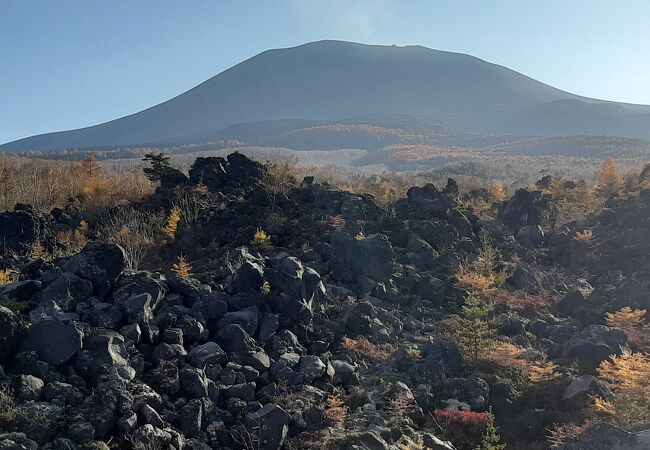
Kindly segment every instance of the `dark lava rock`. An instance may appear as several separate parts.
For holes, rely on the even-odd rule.
[[[289,425],[291,421],[291,416],[282,408],[275,404],[267,404],[259,410],[246,416],[246,423],[248,427],[254,435],[259,435],[259,450],[277,450],[281,448],[289,430]]]
[[[0,306],[0,364],[4,364],[13,354],[20,343],[23,333],[25,329],[25,325],[19,315],[14,313],[7,308]]]
[[[47,248],[51,248],[54,241],[50,219],[42,213],[34,208],[30,205],[21,204],[17,204],[13,211],[0,213],[0,238],[1,246],[4,251],[13,251],[17,252],[24,251],[37,242],[39,242]]]
[[[39,359],[53,365],[59,365],[67,362],[81,349],[83,333],[76,325],[67,325],[55,318],[46,318],[35,323],[28,329],[20,347],[21,351],[35,351]]]
[[[612,328],[602,325],[590,325],[576,334],[568,341],[563,344],[562,353],[563,358],[570,361],[576,360],[582,366],[586,369],[595,370],[601,362],[613,354],[621,355],[621,347],[625,345],[627,341],[627,334],[624,330],[617,328]]]
[[[562,450],[650,450],[650,430],[645,430],[638,433],[631,433],[610,424],[599,423],[590,427],[580,435],[576,441],[567,443],[559,448]]]
[[[212,190],[218,191],[231,188],[249,188],[258,184],[265,172],[265,168],[260,164],[239,153],[232,153],[225,159],[221,157],[197,157],[189,171],[190,181],[194,184],[202,183]]]
[[[92,284],[94,289],[94,293],[101,298],[107,295],[118,278],[126,266],[124,251],[119,245],[111,243],[89,242],[81,252],[69,258],[63,262],[62,267],[66,272],[71,272],[82,278],[89,280]]]

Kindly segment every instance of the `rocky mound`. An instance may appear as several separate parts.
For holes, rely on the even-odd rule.
[[[591,395],[608,395],[607,389],[590,372],[628,341],[624,330],[606,326],[582,305],[600,289],[571,274],[561,290],[553,283],[557,298],[550,310],[523,308],[516,313],[498,306],[494,323],[500,339],[538,353],[544,351],[557,362],[582,368],[517,399],[505,381],[470,369],[454,339],[446,332],[445,323],[459,312],[463,294],[454,286],[457,263],[477,255],[487,232],[505,256],[517,256],[506,284],[511,292],[541,295],[549,288],[549,280],[540,276],[563,246],[557,243],[570,232],[552,230],[544,218],[552,216],[552,205],[546,197],[521,191],[503,205],[496,223],[486,223],[458,207],[458,188],[452,179],[442,191],[431,185],[415,187],[388,209],[382,208],[368,195],[345,192],[311,181],[271,194],[266,169],[238,154],[224,158],[198,158],[187,177],[171,176],[141,209],[168,208],[177,192],[201,192],[201,209],[193,226],[181,226],[175,239],[162,245],[160,255],[188,254],[195,274],[185,277],[165,271],[126,271],[125,250],[115,243],[92,241],[77,255],[13,265],[20,279],[0,288],[3,305],[25,305],[22,309],[0,307],[0,400],[13,407],[0,409],[0,448],[96,449],[109,442],[117,448],[205,449],[216,448],[277,450],[283,448],[401,449],[413,444],[435,449],[472,448],[480,441],[485,426],[471,423],[492,407],[507,437],[522,441],[539,439],[556,420],[582,414]],[[23,220],[29,228],[0,227],[13,248],[33,239],[34,233],[21,231],[55,229],[55,214],[43,218],[25,206],[0,216],[9,225]],[[450,421],[444,435],[432,412],[457,410],[466,427],[459,432]],[[255,232],[263,227],[268,238],[252,242]],[[633,243],[639,236],[626,234]]]

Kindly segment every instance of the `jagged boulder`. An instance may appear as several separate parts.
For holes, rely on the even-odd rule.
[[[439,191],[432,183],[428,183],[421,187],[417,186],[411,187],[407,192],[407,198],[397,202],[398,208],[402,211],[405,216],[415,218],[415,217],[424,218],[431,217],[446,218],[453,206],[453,201],[449,194],[454,195],[454,189],[453,184],[449,185],[449,191]]]
[[[258,448],[261,450],[277,450],[281,448],[288,433],[291,420],[291,416],[281,407],[275,404],[267,404],[258,411],[251,413],[246,416],[246,422],[247,426],[253,435],[259,435],[259,444]]]
[[[78,303],[86,300],[93,294],[93,285],[89,280],[81,278],[71,273],[64,272],[40,291],[38,295],[38,299],[39,303],[44,303],[52,301],[64,311],[73,311]]]
[[[569,361],[576,361],[582,366],[587,369],[594,370],[604,360],[613,354],[621,355],[621,347],[625,345],[627,341],[627,333],[623,330],[619,328],[613,328],[602,325],[590,325],[577,333],[573,337],[563,344],[562,351],[562,357]]]
[[[566,409],[582,409],[588,407],[594,397],[609,399],[613,396],[612,392],[600,381],[595,377],[591,375],[582,375],[571,380],[562,393],[562,406]]]
[[[392,275],[394,268],[394,250],[388,237],[382,234],[374,234],[357,238],[353,238],[345,233],[337,233],[332,237],[335,257],[331,260],[332,269],[338,277],[343,280],[348,279],[353,280],[360,275],[377,280],[384,280]]]
[[[650,430],[646,430],[636,433],[631,433],[610,424],[600,423],[590,427],[579,436],[575,441],[567,443],[560,447],[561,450],[650,450]]]
[[[538,191],[530,191],[526,189],[518,189],[515,194],[505,205],[499,213],[497,219],[513,230],[517,231],[522,227],[529,225],[543,225],[546,218],[551,215],[549,198]]]
[[[18,252],[27,250],[33,245],[38,242],[47,248],[52,248],[54,241],[54,237],[52,233],[51,218],[45,215],[28,204],[16,204],[13,211],[0,213],[0,246],[5,252],[10,251]]]
[[[174,168],[170,167],[163,171],[160,177],[160,184],[161,188],[166,189],[172,189],[187,184],[189,180],[187,176],[179,170]]]
[[[218,191],[231,188],[250,188],[259,184],[266,170],[262,165],[254,161],[239,153],[236,152],[231,154],[225,159],[221,157],[197,157],[189,171],[190,181],[194,184],[202,183],[212,190]]]
[[[92,329],[91,333],[84,335],[82,348],[78,353],[76,364],[77,371],[87,377],[95,376],[105,372],[111,368],[117,368],[120,375],[124,378],[130,378],[128,367],[129,359],[129,355],[125,345],[125,341],[123,336],[116,332],[102,329]]]
[[[42,287],[42,283],[37,280],[24,280],[0,286],[0,297],[4,297],[21,302],[29,301]]]
[[[93,286],[95,295],[102,298],[108,294],[116,281],[126,266],[126,258],[123,249],[118,245],[113,243],[89,242],[81,252],[63,261],[61,266],[64,271],[72,273],[91,282]]]
[[[20,350],[24,352],[35,351],[40,360],[53,365],[59,365],[68,362],[81,349],[82,343],[83,333],[77,325],[73,324],[66,324],[56,318],[52,318],[48,317],[33,324],[28,330],[20,346]]]
[[[6,307],[0,306],[0,364],[3,364],[12,356],[19,345],[23,334],[25,330],[25,324],[19,315],[14,313]]]

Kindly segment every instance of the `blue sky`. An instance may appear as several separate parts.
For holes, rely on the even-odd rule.
[[[581,95],[650,105],[650,3],[646,0],[509,0],[105,0],[0,0],[0,143],[34,134],[88,126],[133,113],[179,94],[223,70],[266,49],[292,46],[315,40],[337,39],[380,44],[418,44],[437,49],[467,53],[511,68],[549,84]]]

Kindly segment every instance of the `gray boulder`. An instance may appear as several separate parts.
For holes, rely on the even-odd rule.
[[[222,364],[226,363],[228,359],[226,353],[214,342],[208,342],[206,343],[192,348],[188,355],[188,361],[194,367],[202,369],[209,365],[216,364]]]
[[[83,341],[83,348],[79,351],[76,364],[76,367],[79,372],[87,376],[94,376],[106,372],[107,369],[114,367],[124,367],[128,366],[129,355],[125,345],[125,338],[118,333],[113,331],[100,329],[94,329],[91,334],[84,336]]]
[[[597,368],[599,364],[613,354],[621,355],[621,347],[625,345],[627,341],[627,334],[624,330],[617,328],[612,328],[602,325],[590,325],[579,332],[562,345],[562,357],[570,361],[577,361],[584,369],[593,370]]]
[[[589,428],[579,436],[577,440],[567,443],[559,448],[561,450],[650,450],[650,430],[645,430],[638,433],[631,433],[610,424],[600,423]]]
[[[544,233],[540,225],[527,225],[520,228],[516,235],[516,238],[519,243],[525,247],[531,249],[535,248],[543,242],[544,238]]]
[[[583,375],[573,379],[570,383],[564,390],[562,394],[563,408],[570,409],[580,410],[589,406],[592,402],[593,397],[598,397],[608,399],[613,397],[612,392],[601,382],[595,377],[591,375]]]
[[[29,375],[19,375],[14,383],[15,386],[14,391],[19,402],[38,401],[40,398],[44,389],[44,382],[39,378]]]
[[[27,437],[24,433],[18,432],[12,433],[4,433],[0,434],[0,450],[38,450],[38,444],[32,440]]]

